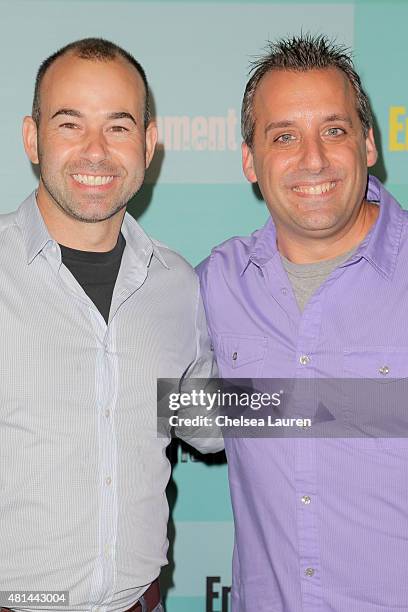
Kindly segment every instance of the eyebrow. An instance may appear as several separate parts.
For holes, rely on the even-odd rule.
[[[136,125],[138,124],[137,123],[135,119],[131,113],[123,111],[119,111],[121,112],[114,112],[107,114],[107,118],[111,120],[120,119],[129,119]]]
[[[290,127],[294,125],[294,122],[286,120],[283,121],[273,122],[268,123],[265,129],[265,135],[271,130],[281,128],[285,128]]]
[[[61,108],[52,115],[51,119],[53,119],[58,116],[61,115],[66,115],[79,118],[83,117],[82,113],[73,109],[65,108]]]
[[[51,120],[58,116],[62,115],[74,117],[79,118],[83,118],[84,115],[81,112],[74,109],[66,108],[61,108],[52,115]],[[107,113],[107,120],[127,119],[131,120],[137,126],[137,122],[131,113],[123,111]]]
[[[283,120],[282,121],[272,122],[268,123],[265,129],[265,135],[271,130],[275,129],[288,128],[294,126],[295,122],[287,120]],[[340,121],[348,124],[351,128],[353,125],[351,118],[347,115],[343,115],[335,113],[324,118],[323,122],[331,122]]]
[[[352,120],[351,119],[348,115],[344,115],[338,114],[335,113],[326,117],[324,121],[327,122],[331,122],[340,121],[346,123],[351,127],[353,126]]]

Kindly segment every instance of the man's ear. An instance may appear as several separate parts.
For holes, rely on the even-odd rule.
[[[378,156],[377,148],[376,148],[373,130],[374,129],[370,128],[367,135],[365,142],[366,146],[367,166],[370,167],[376,164]]]
[[[257,182],[257,179],[254,167],[253,153],[249,146],[244,142],[241,147],[242,153],[242,163],[243,171],[245,176],[249,182],[253,183]]]
[[[25,116],[23,122],[23,129],[22,127],[23,140],[25,151],[28,157],[33,164],[38,164],[39,162],[38,154],[37,135],[37,126],[35,122],[31,116]]]
[[[152,120],[148,125],[146,129],[145,136],[145,160],[146,168],[148,168],[153,157],[158,136],[156,124]]]

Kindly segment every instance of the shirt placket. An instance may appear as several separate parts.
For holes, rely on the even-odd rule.
[[[117,444],[115,424],[115,413],[118,390],[118,367],[116,349],[116,332],[115,321],[111,321],[108,327],[99,312],[90,307],[90,314],[93,326],[99,340],[95,372],[96,415],[98,430],[99,454],[99,528],[98,532],[99,554],[95,565],[92,583],[92,592],[91,601],[96,601],[99,605],[92,607],[93,612],[104,612],[114,595],[116,582],[116,551],[118,512],[117,481]]]
[[[89,601],[98,603],[90,609],[94,612],[106,612],[107,606],[114,595],[116,582],[116,551],[118,512],[117,481],[117,445],[115,423],[115,413],[118,390],[118,363],[116,349],[116,321],[112,321],[107,325],[102,315],[73,276],[64,266],[59,266],[59,273],[62,280],[77,300],[79,309],[85,308],[95,335],[96,358],[95,367],[95,423],[97,428],[98,450],[98,511],[98,551],[90,583]]]
[[[316,456],[318,440],[311,437],[295,439],[295,473],[296,515],[299,549],[299,564],[302,606],[303,612],[315,612],[323,609],[321,577],[321,561],[318,536],[319,494],[317,483],[317,467]],[[300,379],[312,379],[316,377],[315,361],[317,344],[319,339],[322,313],[322,304],[321,293],[319,292],[308,302],[300,320],[296,351],[296,359],[295,378]]]
[[[294,479],[296,502],[296,525],[297,529],[302,607],[302,612],[315,612],[323,609],[321,582],[321,564],[318,535],[318,508],[319,500],[317,483],[316,444],[318,440],[306,437],[292,439],[294,446]],[[321,290],[312,297],[301,315],[292,289],[278,257],[270,262],[270,270],[266,267],[267,286],[272,296],[288,314],[291,325],[299,331],[295,343],[295,362],[288,372],[283,370],[282,375],[302,380],[315,378],[316,374],[315,365],[316,348],[319,342],[322,312]],[[300,398],[305,387],[300,381]],[[296,416],[305,416],[303,413]]]

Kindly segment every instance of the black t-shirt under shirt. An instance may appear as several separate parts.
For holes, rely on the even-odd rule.
[[[82,288],[98,309],[107,323],[110,309],[113,292],[126,242],[122,234],[120,232],[117,243],[113,250],[106,252],[97,252],[81,251],[60,245],[63,264],[68,268]]]

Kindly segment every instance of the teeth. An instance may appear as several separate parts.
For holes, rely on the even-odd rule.
[[[100,176],[90,175],[74,174],[73,177],[76,181],[82,184],[90,185],[91,186],[95,186],[104,185],[113,181],[114,176]]]
[[[315,195],[319,195],[328,192],[336,186],[336,182],[328,182],[317,185],[303,186],[297,186],[293,188],[293,191],[308,194]]]

